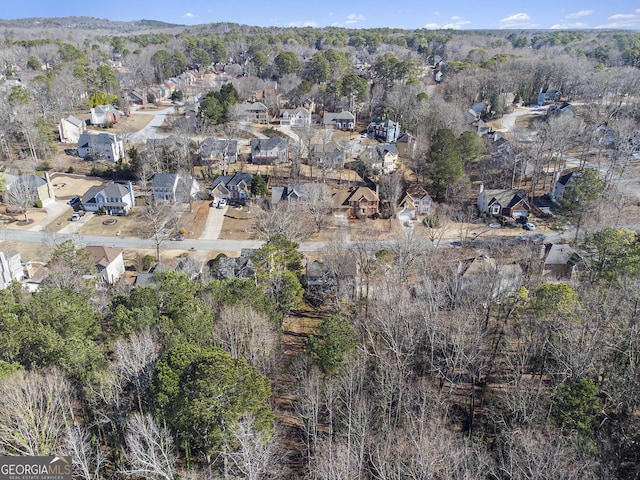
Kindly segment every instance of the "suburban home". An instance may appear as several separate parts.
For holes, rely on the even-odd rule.
[[[400,129],[400,124],[389,119],[375,119],[367,126],[367,133],[374,138],[389,143],[395,143],[401,134]]]
[[[323,118],[323,125],[327,128],[332,127],[341,130],[346,131],[350,131],[354,130],[356,121],[355,117],[351,112],[343,110],[342,112],[325,112]]]
[[[475,102],[471,107],[464,115],[465,122],[468,124],[472,124],[477,122],[481,120],[481,117],[487,108],[487,104],[484,102]]]
[[[143,106],[147,104],[147,94],[143,90],[139,89],[134,89],[126,93],[126,100],[129,105]]]
[[[221,140],[209,137],[202,141],[199,146],[199,150],[200,158],[203,164],[216,163],[225,163],[229,164],[236,163],[239,153],[238,140]]]
[[[330,141],[325,143],[311,144],[311,149],[308,161],[309,165],[319,166],[325,169],[343,168],[346,160],[346,150],[336,142]]]
[[[157,173],[153,175],[152,184],[152,192],[155,201],[174,202],[188,203],[192,199],[196,197],[200,189],[198,182],[194,178],[187,174],[169,173]]]
[[[530,205],[526,198],[526,191],[516,189],[494,190],[485,190],[483,185],[481,185],[477,201],[478,209],[480,213],[484,213],[492,215],[499,215],[513,218],[524,217],[528,216],[531,209]]]
[[[560,204],[565,190],[575,178],[582,176],[582,171],[578,168],[573,168],[575,169],[566,170],[562,172],[556,172],[556,173],[552,182],[551,189],[549,195],[552,201],[557,204]]]
[[[86,122],[72,115],[71,115],[66,118],[61,120],[58,128],[59,136],[61,143],[78,143],[81,134],[86,131]]]
[[[109,133],[98,133],[100,134],[82,133],[79,138],[77,148],[78,156],[82,158],[89,158],[93,160],[108,160],[113,162],[117,162],[124,157],[125,154],[123,141],[119,139],[116,135]]]
[[[369,146],[363,151],[360,158],[370,169],[374,175],[391,173],[396,169],[396,165],[398,158],[398,151],[395,145],[387,143],[381,145]]]
[[[281,110],[280,115],[280,125],[299,126],[304,126],[309,127],[311,124],[311,113],[305,107],[300,107],[295,109],[285,109]]]
[[[0,251],[0,289],[5,289],[14,281],[21,281],[24,277],[24,270],[22,265],[20,252],[8,257],[4,252]]]
[[[251,139],[250,143],[251,155],[251,159],[252,163],[261,165],[286,163],[288,160],[288,143],[284,138],[277,136],[266,139]]]
[[[546,244],[542,246],[541,254],[543,261],[543,276],[558,280],[568,280],[572,279],[576,271],[576,267],[582,260],[579,254],[572,248],[568,245],[564,244]]]
[[[459,262],[457,270],[458,275],[455,281],[454,289],[456,296],[463,295],[472,295],[477,303],[478,297],[494,299],[501,297],[513,295],[522,285],[523,270],[519,264],[499,264],[491,257],[482,254],[476,257]]]
[[[15,176],[10,174],[4,174],[5,190],[2,195],[4,201],[10,201],[12,196],[16,199],[27,199],[35,204],[39,200],[44,206],[56,200],[53,185],[47,172],[45,172],[43,177],[32,174],[23,174],[19,176]]]
[[[571,104],[567,102],[564,102],[558,105],[552,105],[548,108],[547,113],[547,117],[560,116],[571,116],[575,117],[577,115],[577,111],[576,107]]]
[[[107,284],[111,285],[124,276],[125,272],[125,268],[122,250],[103,246],[87,246],[84,250],[89,254],[98,271],[97,276],[99,283]]]
[[[84,210],[91,212],[98,212],[102,210],[108,215],[127,215],[135,203],[133,188],[130,181],[127,186],[117,183],[111,183],[104,185],[93,186],[82,196],[81,203]]]
[[[219,280],[230,279],[236,278],[245,280],[250,279],[256,279],[257,271],[249,255],[241,255],[238,257],[231,257],[221,256],[216,259],[213,263],[211,270],[213,277]]]
[[[332,208],[334,212],[343,212],[347,213],[349,217],[358,218],[364,218],[378,213],[379,209],[379,198],[376,192],[367,187],[352,188],[354,189],[340,191],[334,194],[332,202],[333,206]]]
[[[538,96],[537,105],[542,106],[559,101],[561,94],[558,90],[547,87],[540,90]]]
[[[395,143],[398,150],[398,156],[405,158],[409,158],[413,157],[415,153],[416,143],[416,139],[412,135],[408,133],[404,133],[398,137]]]
[[[360,289],[358,271],[358,265],[355,256],[349,255],[341,258],[339,262],[334,262],[334,269],[330,269],[325,263],[320,260],[306,261],[305,273],[303,279],[307,298],[313,302],[315,300],[324,301],[327,293],[334,291],[336,296],[354,300],[356,300],[360,293]]]
[[[113,105],[100,105],[90,109],[90,116],[89,123],[92,125],[105,127],[114,124],[118,122],[120,118],[125,115],[121,111],[117,110]]]
[[[262,102],[254,102],[252,103],[247,103],[237,104],[233,106],[233,112],[237,120],[260,124],[269,124],[269,118],[268,109]]]
[[[223,199],[230,203],[235,203],[244,204],[251,196],[251,188],[253,179],[253,175],[249,173],[242,173],[238,172],[233,175],[228,175],[218,176],[213,182],[210,191],[210,195],[217,201]]]
[[[427,215],[431,212],[432,200],[428,193],[420,186],[415,184],[408,187],[400,203],[402,209],[398,214],[398,218],[402,220],[415,220],[418,215]]]
[[[306,184],[290,184],[284,187],[272,187],[271,205],[275,205],[281,202],[285,201],[288,203],[293,203],[297,202],[302,199],[305,195]]]

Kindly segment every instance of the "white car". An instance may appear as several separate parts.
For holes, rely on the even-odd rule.
[[[527,230],[531,231],[536,229],[536,226],[532,223],[527,223],[522,227],[526,230]]]
[[[227,199],[225,198],[220,198],[217,204],[217,208],[221,209],[227,206]]]

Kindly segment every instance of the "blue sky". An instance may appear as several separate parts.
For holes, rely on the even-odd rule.
[[[50,0],[4,0],[0,13],[2,19],[38,17],[87,16],[117,20],[150,19],[188,25],[223,21],[258,26],[336,26],[354,28],[390,27],[408,29],[430,28],[479,29],[538,29],[611,28],[640,29],[640,1],[616,0],[605,1],[599,0],[563,1],[553,0],[484,2],[480,0],[453,0],[428,3],[424,0],[405,0],[386,2],[378,0],[318,0],[314,1],[302,0],[286,1],[270,0],[250,1],[208,0],[158,0],[139,2],[135,0],[110,0],[106,1],[72,0],[57,2]]]

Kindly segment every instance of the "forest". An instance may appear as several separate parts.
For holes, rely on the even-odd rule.
[[[265,226],[266,241],[250,255],[257,271],[253,279],[217,279],[215,271],[221,255],[197,275],[158,268],[150,285],[97,288],[90,276],[96,269],[84,251],[69,241],[55,245],[41,289],[31,293],[15,283],[0,292],[0,453],[4,455],[70,455],[75,478],[232,479],[495,479],[640,479],[640,238],[637,231],[637,160],[640,145],[637,91],[640,84],[640,33],[618,31],[451,31],[320,28],[260,28],[226,23],[185,27],[147,21],[128,23],[82,18],[0,22],[0,152],[5,173],[55,169],[58,144],[53,130],[61,118],[105,102],[125,106],[123,92],[158,84],[187,70],[222,72],[237,65],[242,72],[216,91],[201,92],[205,113],[171,127],[184,136],[228,135],[234,129],[228,106],[276,84],[284,99],[266,105],[273,114],[311,99],[325,111],[356,110],[361,119],[387,118],[397,122],[416,139],[416,149],[406,161],[406,169],[440,204],[427,224],[478,217],[469,200],[479,182],[497,188],[525,184],[532,195],[549,187],[551,168],[567,156],[581,158],[584,175],[569,188],[555,214],[558,224],[572,224],[573,274],[559,281],[546,277],[539,242],[485,242],[479,249],[461,232],[462,247],[454,248],[416,230],[394,241],[377,241],[375,232],[353,239],[331,239],[319,252],[326,273],[322,285],[312,288],[297,235]],[[543,88],[556,88],[580,113],[537,121],[529,130],[515,131],[512,151],[492,156],[490,142],[478,138],[464,114],[474,103],[484,103],[483,121],[499,119],[517,104],[534,104]],[[131,149],[113,174],[139,181],[156,157]],[[393,174],[376,176],[382,197],[398,202],[401,181]],[[464,275],[472,258],[478,261],[473,275]],[[164,167],[183,162],[171,156]]]

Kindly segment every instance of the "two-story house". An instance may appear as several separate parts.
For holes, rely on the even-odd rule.
[[[116,183],[111,183],[104,185],[93,186],[81,197],[81,203],[84,210],[92,212],[98,212],[102,210],[108,215],[127,215],[135,203],[133,188],[130,181],[127,186]]]
[[[188,203],[192,199],[196,197],[199,191],[199,184],[194,178],[187,174],[169,173],[157,173],[153,176],[152,183],[152,192],[155,201],[176,202]]]
[[[202,164],[219,163],[224,163],[229,164],[236,163],[239,153],[238,140],[224,140],[212,138],[207,138],[199,144],[199,153]]]
[[[89,122],[91,125],[102,126],[108,126],[117,123],[124,114],[112,105],[100,105],[90,109],[90,115]]]
[[[22,279],[24,275],[24,270],[21,261],[21,257],[20,252],[8,257],[4,252],[0,251],[0,289],[5,289],[14,281],[18,281]]]
[[[262,102],[255,102],[251,103],[235,104],[232,109],[233,113],[237,120],[260,124],[269,124],[269,118],[268,109]]]
[[[369,146],[361,153],[361,159],[370,169],[374,175],[391,173],[395,170],[398,158],[398,150],[394,144],[383,144],[381,145]]]
[[[311,113],[305,107],[300,107],[295,109],[285,109],[281,110],[280,115],[280,125],[299,126],[304,126],[309,127],[311,124]]]
[[[251,155],[251,159],[252,163],[261,165],[272,164],[280,164],[288,162],[288,143],[284,138],[277,136],[266,139],[253,139],[250,141]]]
[[[86,122],[70,114],[67,118],[61,119],[60,123],[58,127],[59,136],[61,143],[78,143],[81,134],[86,131]]]
[[[395,143],[401,135],[400,124],[389,119],[376,119],[369,124],[367,128],[367,133],[372,137],[387,143]]]
[[[102,246],[87,246],[84,250],[88,253],[97,269],[97,280],[101,283],[112,285],[125,274],[125,266],[123,258],[123,251],[118,249]]]
[[[225,175],[217,177],[213,182],[210,191],[210,195],[216,200],[224,199],[229,203],[235,203],[244,204],[251,196],[251,191],[253,175],[249,173],[242,173],[238,172],[233,175]]]
[[[101,133],[97,134],[83,133],[79,137],[77,149],[78,156],[82,158],[90,158],[96,160],[108,160],[113,162],[117,162],[124,157],[124,146],[123,141],[119,139],[116,135],[109,133]]]
[[[5,190],[2,194],[3,200],[11,202],[12,196],[14,200],[21,199],[28,200],[34,203],[40,200],[44,206],[55,201],[55,194],[52,182],[47,172],[45,172],[43,177],[33,174],[23,174],[19,176],[15,176],[10,174],[4,174]]]
[[[359,187],[355,189],[339,191],[332,197],[332,208],[334,212],[345,212],[349,217],[358,218],[364,218],[373,215],[379,211],[379,198],[376,192],[367,187]]]
[[[354,130],[355,126],[356,118],[351,112],[342,110],[342,112],[325,112],[323,119],[323,125],[327,128],[333,127],[334,128],[345,131],[350,131]]]

